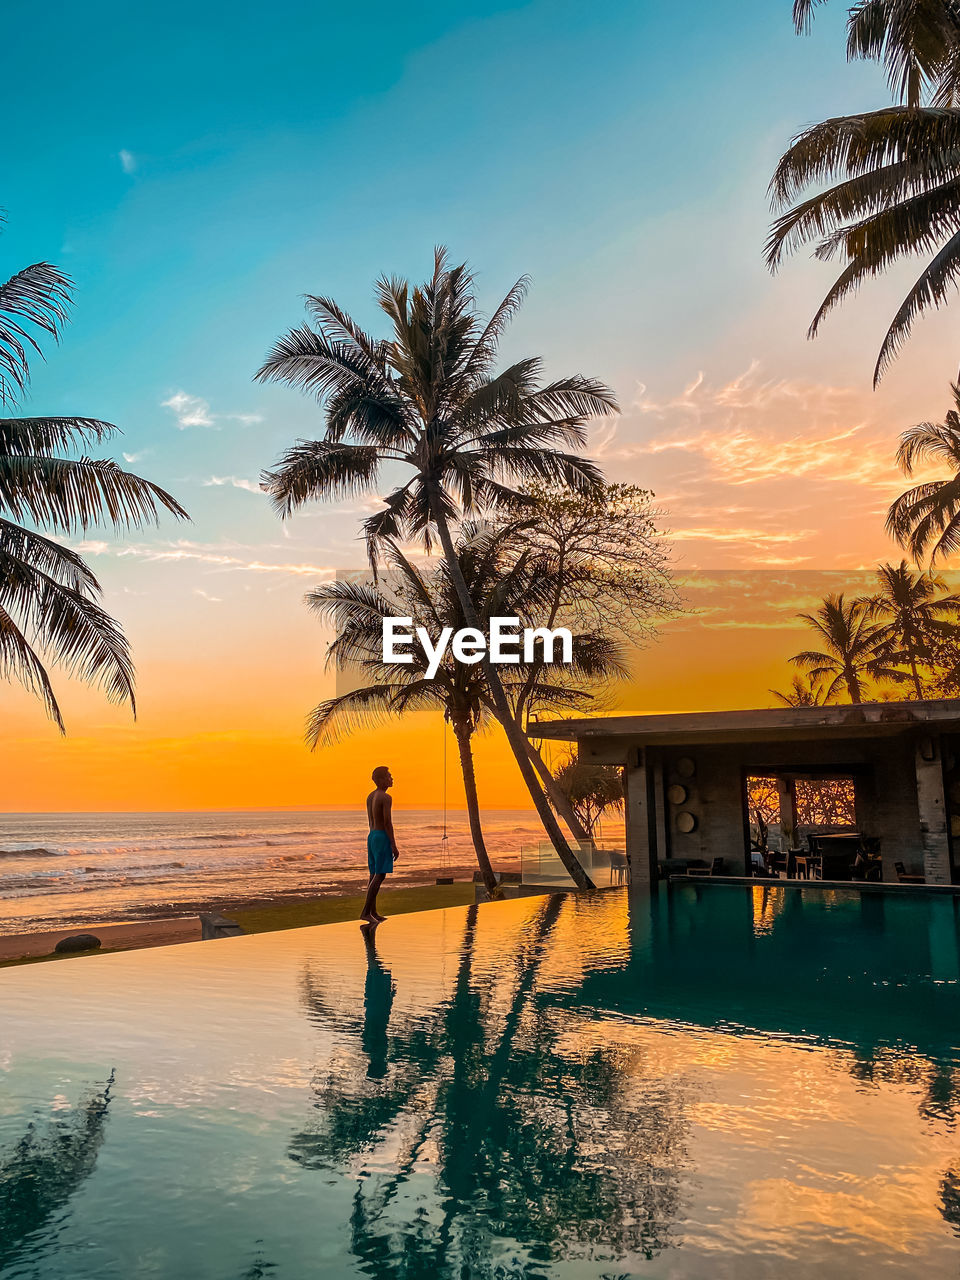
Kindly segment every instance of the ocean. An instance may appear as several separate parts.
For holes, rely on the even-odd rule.
[[[288,895],[314,896],[366,878],[366,817],[361,811],[299,810],[158,813],[0,814],[0,935],[178,914],[232,901]],[[443,842],[443,814],[437,810],[397,811],[395,825],[401,855],[394,884],[415,872],[451,870],[467,875],[477,866],[464,811],[447,812],[448,841]],[[528,811],[488,810],[484,815],[485,838],[494,865],[503,870],[518,869],[521,846],[532,847],[543,837],[535,815]]]

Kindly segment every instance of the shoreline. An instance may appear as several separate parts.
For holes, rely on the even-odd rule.
[[[366,873],[358,873],[318,887],[314,892],[295,891],[267,896],[246,894],[227,895],[214,901],[192,899],[148,907],[135,916],[101,922],[79,921],[50,928],[0,933],[0,967],[23,961],[53,958],[55,944],[63,938],[79,933],[93,933],[102,940],[99,951],[72,953],[76,956],[149,948],[201,940],[200,912],[215,912],[237,920],[248,932],[272,931],[350,919],[354,907],[362,900],[367,884]],[[475,865],[462,864],[446,869],[413,869],[382,891],[381,903],[386,911],[391,897],[395,897],[394,912],[402,915],[411,910],[429,909],[473,899]],[[453,877],[454,885],[438,886],[435,881],[440,874]]]

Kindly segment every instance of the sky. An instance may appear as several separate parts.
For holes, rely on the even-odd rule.
[[[317,404],[251,377],[275,338],[303,319],[302,294],[331,294],[366,327],[379,329],[372,284],[381,273],[425,277],[437,243],[476,268],[481,305],[490,309],[521,273],[532,277],[530,297],[503,344],[504,360],[540,353],[549,375],[580,371],[613,386],[624,412],[592,430],[590,450],[610,475],[654,489],[680,574],[702,583],[716,573],[868,575],[879,559],[900,558],[883,533],[883,511],[903,486],[892,460],[898,432],[917,420],[943,417],[957,363],[950,311],[924,323],[877,393],[870,388],[876,349],[910,272],[870,286],[808,342],[805,328],[830,280],[830,268],[798,256],[771,278],[762,261],[769,175],[790,137],[810,122],[888,101],[879,69],[845,63],[842,4],[824,6],[807,38],[793,34],[789,0],[743,0],[735,6],[641,2],[342,6],[104,3],[80,8],[57,1],[43,10],[17,5],[5,17],[7,99],[22,106],[4,140],[0,203],[7,211],[0,276],[46,258],[76,280],[76,307],[63,343],[36,367],[26,412],[97,416],[122,427],[111,456],[173,491],[193,519],[119,537],[95,531],[81,542],[135,648],[139,719],[71,681],[57,680],[70,733],[62,740],[34,700],[11,685],[0,686],[0,808],[10,811],[212,808],[356,804],[373,763],[390,762],[410,803],[440,801],[443,726],[420,718],[311,755],[302,744],[305,713],[333,689],[323,669],[324,635],[301,603],[304,592],[337,570],[363,564],[357,532],[363,501],[326,504],[281,524],[258,489],[258,476],[294,438],[321,433]],[[721,598],[682,625],[682,641],[648,649],[621,703],[626,711],[764,705],[801,633],[779,613],[744,626],[726,577]],[[494,804],[523,804],[522,786],[496,737],[479,743],[481,797]]]

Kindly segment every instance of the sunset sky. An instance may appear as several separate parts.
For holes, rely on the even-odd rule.
[[[355,804],[375,763],[393,764],[402,804],[439,801],[442,728],[433,718],[362,735],[312,757],[301,743],[305,712],[333,689],[323,670],[323,635],[302,606],[303,593],[336,570],[361,565],[360,503],[320,506],[281,526],[258,490],[258,475],[292,439],[321,431],[318,408],[294,393],[250,381],[275,336],[302,320],[302,293],[329,293],[368,327],[380,329],[371,284],[380,273],[425,276],[437,242],[478,269],[481,300],[490,307],[522,272],[532,276],[532,295],[504,344],[504,359],[542,353],[549,375],[581,371],[613,385],[624,412],[595,430],[590,448],[611,476],[654,488],[697,614],[641,659],[622,708],[633,711],[767,705],[801,639],[792,617],[826,581],[863,586],[878,559],[900,558],[883,533],[883,511],[903,485],[891,459],[900,429],[944,413],[957,366],[955,309],[925,322],[878,392],[870,390],[875,350],[911,273],[869,287],[808,343],[804,332],[832,270],[798,257],[773,279],[762,265],[769,175],[791,135],[814,120],[887,102],[881,71],[844,62],[843,5],[825,6],[808,38],[793,35],[789,0],[676,5],[539,3],[340,7],[292,2],[269,19],[260,6],[101,3],[92,10],[59,1],[43,10],[19,5],[6,15],[8,99],[25,106],[6,141],[0,197],[9,221],[0,243],[0,277],[38,259],[53,260],[77,280],[76,314],[63,343],[35,373],[28,412],[99,416],[123,427],[114,456],[175,492],[194,520],[120,538],[93,532],[83,545],[135,647],[140,718],[60,679],[69,736],[63,741],[35,701],[13,686],[1,685],[0,808],[8,811],[201,808]],[[523,790],[495,737],[480,744],[481,799],[495,805],[523,804]],[[31,51],[43,46],[42,76]]]

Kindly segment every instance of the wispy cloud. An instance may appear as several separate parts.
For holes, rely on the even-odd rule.
[[[123,173],[130,175],[137,171],[137,158],[132,152],[126,149],[120,149],[118,156]]]
[[[884,512],[906,483],[895,463],[896,442],[904,422],[891,416],[889,403],[857,388],[798,379],[766,377],[756,361],[727,381],[711,381],[700,373],[679,390],[655,391],[641,382],[616,427],[590,443],[609,474],[654,489],[672,542],[695,564],[787,568],[805,563],[831,565],[860,562],[866,554],[885,555]]]
[[[786,544],[796,542],[810,535],[812,530],[780,531],[771,531],[746,527],[717,527],[695,526],[671,531],[665,536],[672,541],[688,541],[692,540],[725,543],[749,543],[763,546]]]
[[[232,476],[218,476],[214,475],[202,481],[203,487],[230,487],[261,495],[262,491],[259,484],[255,481],[240,477]]]
[[[200,588],[194,588],[193,594],[211,603],[222,603],[222,598],[213,595]]]
[[[254,414],[226,413],[213,413],[208,400],[182,391],[178,391],[162,402],[162,407],[171,409],[176,416],[178,429],[200,428],[219,429],[222,422],[238,422],[244,425],[251,425],[262,421],[262,416]]]
[[[150,449],[145,449],[132,453],[124,451],[121,456],[127,464],[133,464],[137,463],[150,454],[153,451]]]
[[[899,479],[888,434],[879,430],[858,395],[850,388],[783,379],[763,380],[756,361],[744,372],[723,386],[709,386],[701,373],[676,396],[656,402],[641,384],[632,408],[645,417],[661,420],[665,429],[637,446],[636,452],[654,455],[672,450],[701,456],[719,478],[736,487],[776,479],[816,478],[875,486],[888,491]]]
[[[254,554],[243,555],[238,553],[252,550],[231,545],[226,547],[216,544],[201,544],[183,540],[159,543],[113,544],[97,540],[88,540],[73,544],[73,549],[85,555],[102,555],[125,559],[131,558],[150,563],[192,562],[227,571],[243,571],[266,575],[301,576],[320,578],[332,577],[336,572],[335,567],[304,562],[269,562]]]

